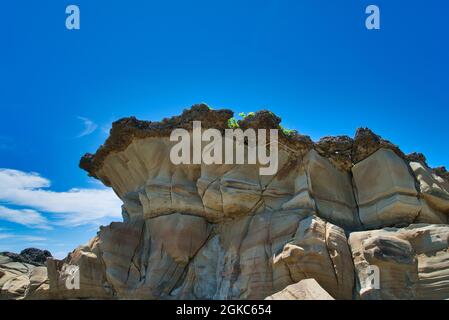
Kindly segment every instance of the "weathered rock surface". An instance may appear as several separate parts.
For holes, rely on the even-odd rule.
[[[201,120],[203,128],[216,128],[223,133],[232,114],[229,110],[210,110],[206,105],[196,105],[179,116],[157,122],[147,122],[128,117],[113,123],[110,136],[95,154],[87,154],[81,159],[80,166],[115,191],[122,201],[123,222],[115,222],[105,227],[87,244],[76,249],[63,260],[49,259],[45,269],[35,269],[25,277],[10,275],[0,278],[5,284],[12,276],[18,278],[4,286],[8,298],[23,297],[34,299],[42,298],[159,299],[284,299],[333,298],[338,299],[449,298],[447,243],[449,190],[445,170],[428,168],[424,156],[417,154],[405,156],[398,147],[367,129],[359,129],[354,139],[347,137],[326,137],[315,143],[308,137],[295,132],[279,131],[279,160],[277,173],[269,176],[260,175],[261,164],[190,164],[174,165],[169,158],[172,145],[168,135],[176,128],[192,130],[192,120]],[[239,121],[240,128],[279,128],[280,118],[265,110]],[[370,264],[377,265],[381,271],[381,289],[366,289],[365,282]]]
[[[425,200],[429,206],[433,208],[438,212],[449,213],[449,182],[444,179],[433,172],[425,164],[418,162],[410,162],[410,166],[414,173],[419,184],[419,190],[421,195]]]
[[[202,217],[178,213],[164,215],[131,225],[124,223],[114,223],[102,229],[94,240],[86,247],[80,247],[63,262],[49,261],[50,284],[58,295],[68,299],[76,297],[151,299],[262,299],[288,285],[312,276],[327,290],[340,299],[351,299],[353,286],[353,266],[346,238],[342,229],[315,216],[308,216],[298,211],[286,211],[275,214],[268,212],[220,224],[210,224]],[[81,277],[80,290],[67,290],[65,286],[68,275],[67,268],[71,265],[78,265]],[[96,253],[100,249],[101,259]],[[57,280],[56,284],[52,283],[53,279]]]
[[[18,254],[10,252],[1,252],[0,254],[4,256],[9,257],[12,261],[16,262],[20,262],[30,264],[37,266],[41,266],[45,265],[46,259],[52,257],[50,252],[46,250],[42,250],[34,248],[28,248],[23,250]]]
[[[449,225],[433,225],[417,224],[402,228],[387,228],[379,230],[356,232],[350,235],[349,242],[354,260],[356,272],[356,289],[362,299],[447,299],[449,295]],[[377,273],[379,278],[379,288],[375,289],[374,282],[369,279],[373,272]],[[378,267],[378,271],[373,270]]]
[[[367,158],[354,165],[352,169],[353,176],[359,210],[360,222],[367,228],[376,228],[384,226],[390,226],[398,224],[409,224],[415,220],[421,209],[414,178],[409,171],[407,164],[391,150],[382,148]]]
[[[36,297],[40,299],[44,299],[48,297],[48,283],[47,268],[43,266],[35,266],[37,265],[17,261],[17,259],[23,260],[24,258],[17,254],[6,253],[8,255],[0,254],[0,299],[23,299],[25,298],[32,299]],[[23,250],[29,252],[39,253],[38,249],[31,250]],[[50,255],[48,251],[44,255]],[[40,262],[39,257],[36,261]]]
[[[369,157],[375,152],[381,148],[392,150],[394,152],[401,158],[405,158],[405,156],[398,146],[394,145],[389,141],[384,139],[367,128],[359,128],[356,132],[353,144],[352,153],[352,162],[355,164]]]
[[[334,298],[327,293],[314,279],[306,279],[294,284],[290,285],[278,292],[264,299],[266,300],[334,300]]]
[[[100,299],[112,298],[113,290],[107,281],[105,271],[105,267],[99,245],[99,237],[97,236],[90,240],[88,244],[78,247],[63,260],[50,259],[47,261],[48,269],[48,274],[51,298],[60,299],[72,299],[76,298],[85,299],[93,298]],[[117,251],[122,252],[118,246]]]

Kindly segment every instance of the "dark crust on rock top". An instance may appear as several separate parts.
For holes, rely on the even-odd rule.
[[[259,110],[254,115],[250,115],[246,116],[243,120],[238,121],[239,126],[243,131],[249,128],[256,129],[265,129],[280,128],[281,118],[277,116],[269,110]]]
[[[110,131],[110,135],[104,144],[99,148],[95,154],[86,153],[80,160],[79,167],[88,172],[90,176],[97,178],[96,173],[102,166],[105,159],[110,153],[123,151],[129,146],[134,139],[140,139],[150,137],[165,137],[170,136],[172,130],[179,128],[191,130],[193,121],[201,121],[202,129],[215,128],[223,131],[228,128],[228,120],[233,117],[233,111],[227,109],[217,110],[212,110],[205,104],[197,104],[186,110],[179,116],[164,119],[160,122],[155,122],[138,120],[134,117],[123,118],[113,123]],[[241,129],[246,130],[247,128],[262,129],[280,129],[279,123],[282,120],[271,112],[266,110],[262,110],[238,122]],[[279,132],[279,142],[290,149],[299,154],[304,154],[308,151],[313,148],[313,141],[307,136],[300,135],[296,131],[286,134],[281,129]]]
[[[250,129],[279,129],[278,133],[278,137],[280,145],[286,147],[290,152],[300,156],[305,154],[313,148],[314,144],[312,140],[309,136],[299,134],[296,130],[286,131],[282,130],[280,125],[281,121],[281,118],[277,116],[272,112],[268,110],[261,110],[252,115],[248,115],[242,120],[238,120],[239,127],[243,130]]]
[[[389,141],[383,139],[368,128],[360,128],[357,129],[353,144],[352,156],[352,160],[354,164],[355,164],[363,160],[381,148],[385,148],[393,150],[399,157],[405,159],[405,155],[399,148],[399,147],[393,144]]]
[[[315,145],[315,150],[321,155],[330,159],[335,166],[340,170],[349,171],[352,166],[352,159],[353,139],[347,136],[327,136],[320,139]]]
[[[396,154],[407,162],[418,161],[426,165],[426,158],[420,153],[413,153],[406,156],[397,146],[379,136],[366,127],[357,129],[354,139],[347,136],[327,136],[314,143],[309,136],[299,134],[296,130],[283,130],[280,125],[281,119],[269,110],[261,110],[238,121],[238,125],[243,131],[249,128],[258,129],[278,129],[280,148],[286,149],[291,155],[290,162],[294,162],[312,149],[316,150],[319,154],[329,159],[336,168],[345,171],[350,171],[353,165],[363,160],[381,148],[392,149]],[[203,129],[213,128],[219,129],[222,133],[228,128],[228,122],[233,116],[233,111],[227,109],[217,110],[212,110],[205,104],[197,104],[188,109],[184,110],[181,115],[163,119],[159,122],[144,121],[131,117],[121,119],[113,123],[110,131],[110,135],[103,145],[99,148],[95,154],[86,153],[80,160],[79,166],[88,172],[90,176],[95,177],[97,172],[101,168],[106,157],[111,153],[123,151],[131,144],[134,139],[140,139],[150,137],[168,137],[174,129],[181,128],[191,130],[193,121],[200,121]],[[449,181],[449,174],[444,167],[432,169],[434,173]]]
[[[407,154],[405,158],[406,158],[407,161],[412,162],[419,162],[423,164],[428,167],[426,160],[426,158],[422,153],[412,152],[414,153]]]
[[[434,168],[429,168],[431,167],[427,164],[426,157],[421,153],[414,152],[407,155],[406,156],[406,160],[409,162],[419,162],[428,168],[435,174],[439,176],[449,182],[449,173],[444,166],[442,166]]]
[[[20,254],[9,252],[0,252],[0,254],[9,258],[15,262],[25,263],[37,266],[44,266],[46,262],[47,258],[51,258],[52,256],[50,252],[46,250],[42,250],[34,248],[28,248],[21,251]]]
[[[435,168],[431,171],[434,171],[432,172],[443,178],[447,181],[449,182],[449,173],[445,167],[444,166],[440,166],[440,167]]]
[[[135,117],[122,118],[114,122],[110,131],[110,135],[104,144],[99,148],[95,154],[86,153],[81,159],[78,166],[88,172],[90,176],[96,177],[96,172],[102,165],[107,155],[111,153],[125,150],[131,143],[135,139],[140,139],[150,137],[161,137],[170,136],[173,129],[180,128],[191,130],[193,121],[201,121],[202,128],[227,128],[228,120],[233,116],[233,112],[227,109],[219,110],[212,110],[205,104],[197,104],[188,109],[184,110],[180,116],[175,116],[170,118],[166,118],[159,122],[144,121],[136,119]]]

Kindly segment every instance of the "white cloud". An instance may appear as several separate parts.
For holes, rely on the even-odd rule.
[[[9,233],[0,233],[0,240],[4,239],[8,239],[14,237],[14,235]]]
[[[4,206],[0,206],[0,219],[4,219],[32,227],[40,226],[51,223],[56,225],[75,226],[91,223],[96,224],[100,221],[106,219],[117,218],[121,216],[121,201],[111,189],[73,189],[63,192],[52,191],[48,189],[51,185],[50,181],[33,172],[29,173],[11,169],[0,169],[0,202],[28,208],[17,210],[8,208]],[[47,220],[40,212],[52,213],[55,219]]]
[[[77,138],[80,138],[88,135],[92,133],[97,129],[98,125],[93,122],[93,121],[89,119],[84,117],[78,116],[77,118],[83,122],[84,126],[84,128],[82,132],[78,134]]]
[[[0,233],[0,239],[10,239],[23,241],[34,242],[40,242],[45,241],[48,239],[46,238],[37,236],[25,235],[17,235],[9,233]]]
[[[45,241],[48,239],[44,237],[35,236],[31,236],[25,235],[27,236],[21,236],[18,238],[24,241],[33,242],[40,242]]]
[[[50,187],[50,181],[42,177],[38,173],[32,172],[26,173],[21,171],[10,169],[6,169],[0,168],[0,183],[1,181],[0,189],[0,193],[2,189],[9,189],[13,190],[18,189],[32,189],[46,187]]]
[[[48,220],[38,212],[34,210],[28,209],[13,209],[0,205],[0,219],[24,225],[30,227],[38,228],[43,229],[52,229],[48,225]]]

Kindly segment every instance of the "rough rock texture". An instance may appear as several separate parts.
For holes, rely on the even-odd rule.
[[[353,266],[346,238],[342,229],[314,216],[304,218],[305,214],[297,211],[274,214],[270,212],[250,216],[220,224],[210,224],[202,217],[177,213],[159,216],[131,226],[125,223],[113,223],[108,227],[102,228],[97,237],[88,246],[79,248],[72,253],[67,261],[49,264],[50,287],[54,278],[60,283],[52,286],[61,298],[87,298],[180,299],[262,299],[288,285],[313,276],[328,291],[340,299],[351,299],[353,286]],[[64,286],[67,276],[65,268],[73,264],[80,266],[81,281],[80,290],[67,290]],[[94,251],[101,250],[101,259]]]
[[[449,182],[442,178],[436,174],[424,164],[419,162],[410,162],[410,166],[414,173],[417,180],[419,184],[419,190],[421,195],[430,207],[435,209],[436,212],[441,212],[447,214],[449,213]]]
[[[306,279],[294,284],[290,285],[278,292],[264,299],[266,300],[334,300],[334,298],[327,293],[314,279]]]
[[[42,250],[34,248],[29,248],[22,250],[19,254],[8,252],[1,252],[0,254],[8,257],[13,260],[12,261],[16,262],[20,262],[30,264],[37,266],[44,266],[47,258],[52,257],[52,256],[50,252],[46,250]]]
[[[0,299],[22,299],[26,297],[30,299],[37,297],[40,299],[44,299],[48,297],[47,293],[49,288],[48,283],[47,268],[42,266],[36,266],[32,264],[15,261],[14,259],[6,255],[0,254]]]
[[[395,152],[400,158],[405,158],[405,156],[398,146],[394,145],[390,141],[382,139],[379,135],[377,135],[368,128],[360,128],[357,129],[353,144],[352,153],[352,160],[354,164],[359,162],[363,160],[368,157],[381,148],[389,149]]]
[[[435,174],[443,178],[447,181],[449,181],[449,173],[444,166],[440,166],[442,167],[439,167],[432,169]]]
[[[347,137],[326,137],[315,143],[297,132],[279,131],[279,171],[271,176],[259,175],[261,164],[217,165],[195,164],[173,165],[169,159],[170,150],[175,143],[168,139],[173,128],[192,129],[192,120],[201,120],[203,128],[217,128],[223,133],[233,112],[227,110],[211,110],[205,105],[196,105],[179,116],[157,122],[147,122],[128,117],[113,123],[110,136],[95,154],[87,154],[80,160],[80,167],[112,188],[122,201],[123,222],[115,222],[101,229],[89,243],[76,249],[63,260],[48,259],[47,278],[41,269],[8,285],[6,290],[11,298],[24,295],[28,298],[177,299],[244,299],[325,297],[322,291],[313,291],[318,285],[334,299],[383,298],[449,298],[447,243],[449,190],[445,170],[428,168],[424,156],[417,154],[406,156],[394,145],[365,128],[358,130],[354,139]],[[238,122],[240,128],[280,128],[280,118],[265,110],[253,114]],[[370,263],[376,263],[381,270],[381,289],[370,290],[363,285]],[[79,269],[79,290],[66,287],[72,278],[74,267]],[[312,284],[305,279],[314,279],[317,284]]]
[[[86,299],[90,298],[103,299],[107,299],[112,297],[114,293],[111,284],[107,281],[103,257],[103,253],[100,249],[100,240],[97,235],[85,245],[78,247],[63,260],[48,259],[47,264],[51,298],[60,299],[68,299],[79,298]],[[75,284],[73,275],[77,275],[79,280],[79,288],[73,290],[73,285]],[[116,251],[122,254],[123,248],[117,247]]]
[[[359,210],[360,222],[367,228],[375,228],[400,224],[409,224],[414,221],[420,212],[421,206],[418,197],[418,193],[415,186],[415,181],[406,163],[391,150],[382,148],[377,151],[369,157],[354,165],[352,169],[353,176]]]
[[[34,248],[29,248],[22,250],[19,254],[8,252],[0,252],[0,299],[22,299],[26,297],[31,300],[37,297],[40,299],[48,298],[48,280],[46,264],[46,259],[52,257],[50,252],[46,250],[42,250]]]
[[[353,139],[347,136],[341,136],[331,137],[327,136],[322,138],[316,143],[315,148],[321,155],[328,158],[332,163],[336,167],[341,170],[345,171],[349,171],[352,166],[352,161]]]
[[[447,299],[449,295],[449,225],[432,225],[416,224],[401,229],[393,228],[351,233],[349,240],[357,275],[356,287],[362,299]],[[372,265],[379,267],[380,284],[379,289],[373,289],[366,277],[371,274],[367,268]]]

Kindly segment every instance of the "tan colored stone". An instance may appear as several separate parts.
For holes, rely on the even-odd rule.
[[[318,215],[330,222],[345,227],[353,228],[359,226],[357,216],[356,205],[353,193],[350,175],[345,171],[341,171],[334,167],[329,160],[320,156],[315,150],[311,150],[306,156],[304,160],[308,182],[309,190],[311,195],[314,199],[316,204]]]
[[[19,275],[11,278],[4,283],[1,289],[1,293],[0,294],[3,299],[22,299],[25,295],[26,290],[30,283],[28,276],[26,274],[24,275]]]
[[[393,228],[351,233],[349,242],[353,257],[356,271],[356,289],[362,299],[449,299],[449,248],[449,225],[436,225],[416,224],[403,229]],[[379,269],[379,288],[375,287],[374,283],[371,279],[375,268]]]
[[[101,256],[104,263],[107,282],[111,285],[115,292],[125,295],[128,288],[136,288],[140,282],[141,278],[140,270],[137,267],[141,265],[140,256],[136,255],[143,243],[144,231],[143,226],[142,222],[124,223],[115,222],[106,227],[102,227],[98,235],[99,239],[99,250],[101,250]]]
[[[426,166],[419,162],[410,162],[410,166],[414,173],[419,184],[420,192],[423,197],[430,207],[435,211],[440,213],[444,213],[446,216],[449,215],[449,183],[434,173]],[[446,218],[446,222],[448,221]]]
[[[89,243],[76,249],[64,260],[47,259],[47,267],[49,282],[50,294],[52,298],[59,299],[75,299],[86,298],[109,299],[113,297],[113,290],[107,281],[106,276],[104,263],[101,258],[101,252],[98,245],[99,237],[94,237]],[[79,288],[75,287],[75,279],[73,276],[76,269],[79,277]]]
[[[225,125],[231,114],[211,111],[203,105],[184,112],[182,116],[164,120],[160,123],[146,123],[133,118],[123,119],[115,123],[111,136],[96,154],[83,157],[80,165],[112,188],[123,201],[122,213],[124,222],[102,227],[96,238],[75,250],[63,261],[49,260],[47,282],[42,269],[30,277],[25,296],[32,298],[49,294],[53,298],[160,299],[212,299],[317,298],[350,299],[354,297],[354,274],[358,274],[356,294],[363,299],[376,298],[412,298],[443,297],[447,289],[447,225],[446,198],[447,188],[445,182],[422,166],[407,163],[397,147],[366,129],[359,129],[355,141],[347,137],[327,138],[314,145],[308,137],[280,132],[279,169],[277,173],[267,176],[260,175],[260,164],[207,164],[175,165],[168,158],[174,142],[168,141],[171,130],[179,126],[190,130],[189,122],[199,115],[209,124]],[[266,111],[240,122],[242,128],[279,126],[280,119]],[[375,262],[382,270],[381,291],[373,291],[365,286],[367,268]],[[81,285],[80,290],[68,290],[65,286],[72,265],[80,267]],[[437,225],[367,231],[351,234],[351,251],[346,236],[350,231],[406,225],[415,222],[431,222]],[[22,270],[16,270],[8,279],[13,279],[21,275]],[[0,283],[7,273],[0,270]]]
[[[30,283],[29,274],[34,270],[35,266],[27,263],[15,262],[10,258],[4,255],[0,255],[0,300],[5,299],[23,299],[26,293],[26,291]]]
[[[265,300],[334,300],[334,298],[325,291],[318,283],[315,279],[305,279],[293,284],[288,286],[279,292],[265,298]]]
[[[42,266],[40,267],[36,267],[31,271],[29,275],[29,279],[30,283],[25,293],[26,299],[49,299],[50,297],[48,273],[47,272],[47,267]]]
[[[408,224],[414,221],[418,215],[421,208],[414,181],[405,162],[390,149],[380,149],[362,161],[356,164],[352,169],[359,210],[360,220],[365,228],[376,228],[401,224]]]
[[[424,199],[420,199],[421,205],[421,210],[419,214],[414,222],[417,223],[439,224],[447,224],[449,221],[449,217],[448,215],[441,212],[440,211],[429,206],[428,202]]]
[[[350,253],[343,230],[336,226],[326,222],[318,217],[308,217],[300,222],[293,240],[286,244],[283,248],[282,252],[274,257],[273,263],[275,268],[287,268],[289,274],[293,282],[298,282],[303,279],[309,278],[313,278],[328,292],[334,297],[338,299],[352,299],[353,278],[349,275],[353,275],[353,267]]]

